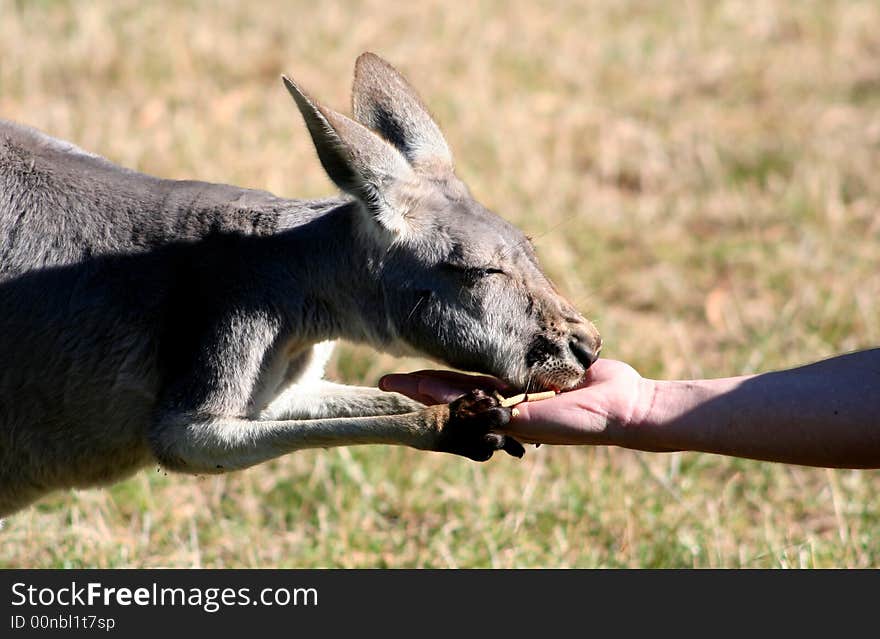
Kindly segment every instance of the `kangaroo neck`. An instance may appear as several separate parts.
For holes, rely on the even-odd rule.
[[[311,202],[294,202],[296,210],[279,218],[279,230],[275,236],[278,251],[272,251],[283,264],[289,292],[288,320],[300,334],[314,332],[318,326],[318,339],[343,339],[384,349],[394,338],[394,330],[389,322],[385,294],[380,280],[385,251],[368,227],[372,222],[356,202],[349,200]],[[310,214],[303,215],[303,206],[311,208]],[[320,204],[327,205],[315,214]]]

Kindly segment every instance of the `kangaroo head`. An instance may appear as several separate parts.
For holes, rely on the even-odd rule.
[[[384,299],[386,321],[398,343],[389,346],[422,353],[457,368],[491,374],[522,388],[563,390],[576,385],[597,356],[602,342],[594,326],[563,298],[541,270],[530,242],[519,230],[474,200],[465,185],[454,175],[452,157],[442,133],[411,86],[394,68],[377,56],[366,52],[357,60],[352,97],[354,120],[316,103],[285,76],[284,81],[304,117],[322,163],[331,179],[361,204],[360,241],[375,244],[377,261],[373,268]]]

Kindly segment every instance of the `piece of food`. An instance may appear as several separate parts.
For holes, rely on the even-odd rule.
[[[500,405],[504,407],[512,407],[520,403],[538,401],[551,398],[556,395],[556,391],[550,391],[531,393],[523,393],[506,398],[497,393],[496,392],[496,397],[499,401]]]
[[[519,417],[519,412],[514,406],[524,402],[529,402],[538,401],[554,397],[558,392],[551,390],[549,391],[530,393],[522,393],[506,398],[497,391],[494,391],[494,395],[502,407],[512,407],[511,414],[512,418]]]

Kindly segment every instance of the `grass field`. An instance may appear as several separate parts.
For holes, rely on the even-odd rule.
[[[766,371],[880,343],[880,4],[871,1],[637,2],[485,1],[470,3],[360,1],[290,2],[0,1],[0,116],[35,126],[127,166],[162,176],[227,182],[293,197],[318,197],[334,192],[278,75],[287,73],[328,104],[347,113],[353,61],[365,49],[385,56],[409,76],[444,127],[461,175],[482,202],[535,237],[546,270],[604,334],[604,356],[627,360],[648,377],[728,376]],[[880,567],[880,472],[812,469],[685,453],[661,455],[618,450],[544,447],[517,461],[499,456],[482,466],[450,456],[386,447],[306,451],[244,472],[211,478],[164,475],[152,469],[105,490],[58,493],[8,520],[0,538],[0,567],[324,567]],[[337,351],[330,374],[344,381],[374,384],[382,373],[424,367],[428,362],[396,359],[348,344]]]

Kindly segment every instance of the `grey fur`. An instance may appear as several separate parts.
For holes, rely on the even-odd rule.
[[[600,347],[596,330],[557,294],[540,270],[528,241],[513,227],[477,203],[452,172],[451,155],[418,97],[392,66],[366,53],[353,92],[359,123],[318,104],[287,82],[308,125],[323,165],[347,195],[316,201],[282,199],[269,193],[195,181],[171,181],[136,173],[29,128],[0,120],[0,434],[0,517],[23,507],[51,490],[107,484],[155,462],[182,473],[215,473],[244,468],[301,448],[374,443],[397,444],[486,458],[504,442],[495,437],[490,451],[449,443],[456,407],[425,407],[400,395],[320,381],[331,341],[342,338],[394,353],[421,353],[452,366],[496,375],[524,388],[569,387],[576,384]],[[370,129],[386,130],[388,117],[397,122],[392,140]],[[486,438],[484,431],[460,434],[464,438]]]

